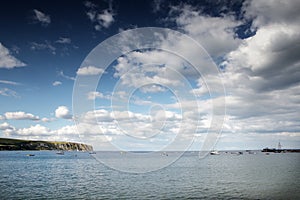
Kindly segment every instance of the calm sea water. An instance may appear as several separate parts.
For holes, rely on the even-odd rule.
[[[267,155],[261,153],[240,155],[224,154],[213,156],[209,156],[204,159],[199,160],[197,153],[187,152],[177,161],[171,165],[158,171],[140,174],[121,172],[107,167],[100,163],[91,155],[87,153],[67,152],[63,155],[58,155],[51,151],[41,151],[39,152],[0,152],[0,199],[300,199],[300,153],[273,154]],[[112,159],[116,162],[123,162],[120,153],[105,152],[107,159]],[[31,157],[25,155],[30,153],[36,155]]]

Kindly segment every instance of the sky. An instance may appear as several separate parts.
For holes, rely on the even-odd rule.
[[[147,1],[128,0],[100,1],[21,1],[5,1],[0,8],[0,112],[0,137],[40,140],[73,141],[92,144],[96,150],[200,150],[205,146],[210,149],[257,149],[277,147],[279,141],[283,148],[300,148],[300,25],[300,2],[292,0],[246,1],[165,1],[161,0]]]

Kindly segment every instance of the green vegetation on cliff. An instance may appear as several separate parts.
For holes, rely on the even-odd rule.
[[[22,140],[16,139],[0,138],[0,151],[7,150],[53,150],[74,151],[93,151],[93,147],[90,145],[80,143],[68,142],[47,141],[42,141]]]

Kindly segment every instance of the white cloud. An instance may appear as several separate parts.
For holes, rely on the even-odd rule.
[[[4,115],[5,119],[12,120],[33,120],[35,121],[40,119],[39,117],[34,115],[30,113],[26,113],[22,111],[17,111],[19,112],[6,112]]]
[[[272,79],[274,86],[285,86],[287,77],[292,82],[297,81],[297,75],[299,75],[299,63],[300,59],[295,52],[300,51],[300,47],[297,43],[300,39],[300,30],[299,26],[291,24],[274,24],[260,27],[254,36],[247,38],[237,50],[231,52],[227,55],[227,59],[224,64],[229,67],[236,69],[234,70],[245,69],[249,70],[248,75],[253,76],[261,77],[264,79]]]
[[[299,78],[300,74],[300,58],[296,52],[300,52],[300,28],[298,24],[300,15],[297,11],[300,6],[300,2],[290,1],[248,1],[243,7],[246,17],[253,20],[252,29],[256,31],[254,35],[243,40],[238,47],[230,52],[225,56],[225,60],[222,64],[225,69],[223,73],[223,78],[228,96],[226,98],[226,111],[229,117],[230,128],[222,130],[225,132],[231,132],[241,133],[240,141],[244,140],[249,136],[253,141],[259,137],[275,141],[270,137],[277,138],[279,133],[283,137],[283,132],[292,134],[300,132],[300,127],[297,123],[296,119],[300,109],[299,102],[299,93],[297,92],[300,88],[300,82]]]
[[[18,98],[19,96],[16,91],[12,90],[8,88],[0,88],[0,95],[9,97],[13,97]]]
[[[88,95],[88,99],[91,100],[95,100],[96,98],[105,99],[110,99],[110,95],[104,95],[103,93],[96,91],[92,91],[94,92],[89,92]]]
[[[147,114],[137,113],[139,112],[123,111],[114,111],[110,112],[101,108],[100,110],[89,111],[82,116],[79,120],[79,125],[78,130],[82,138],[87,138],[94,135],[100,135],[113,136],[114,140],[122,143],[123,138],[125,133],[130,137],[128,138],[134,137],[143,138],[150,137],[154,134],[158,134],[159,132],[163,130],[165,134],[161,137],[174,137],[176,133],[174,128],[180,126],[181,117],[179,114],[169,111],[160,111]],[[97,141],[93,141],[93,142],[97,144]],[[99,144],[97,146],[99,149]],[[155,139],[159,139],[159,137]]]
[[[51,130],[46,127],[39,124],[35,124],[37,125],[31,126],[28,128],[23,128],[18,130],[18,134],[23,135],[37,135],[48,134],[50,131]]]
[[[218,17],[214,17],[208,16],[196,10],[190,6],[184,5],[185,6],[174,7],[172,8],[180,11],[180,14],[174,19],[178,27],[184,31],[188,35],[195,39],[199,44],[203,46],[206,51],[213,57],[222,56],[231,51],[237,48],[241,41],[236,35],[235,28],[241,24],[241,22],[234,19],[234,17],[229,15]]]
[[[88,75],[98,75],[104,72],[104,71],[102,68],[98,68],[94,66],[85,66],[87,67],[82,67],[78,69],[76,73],[77,73],[77,75],[87,76]]]
[[[245,17],[246,17],[253,20],[253,28],[257,28],[265,25],[276,24],[298,24],[300,18],[299,11],[300,7],[300,3],[298,1],[290,0],[270,0],[268,1],[248,1],[244,3],[243,9],[245,12]]]
[[[51,84],[54,86],[58,86],[62,84],[63,83],[59,81],[55,81]]]
[[[141,91],[145,93],[155,93],[168,91],[167,90],[165,87],[155,84],[151,85],[145,86],[139,89],[141,90]]]
[[[11,137],[16,137],[26,139],[49,139],[53,138],[53,135],[57,134],[48,128],[39,124],[35,124],[37,125],[31,125],[30,127],[26,128],[16,128],[12,126],[9,125],[9,127],[3,130],[3,132],[6,136]]]
[[[114,21],[113,13],[109,10],[103,10],[105,11],[101,11],[103,12],[97,15],[97,19],[99,23],[99,25],[101,25],[103,27],[108,28]]]
[[[182,59],[181,58],[170,53],[164,51],[152,50],[153,51],[138,52],[136,51],[132,52],[125,57],[121,57],[117,59],[117,65],[115,66],[115,70],[114,77],[120,78],[121,84],[125,86],[131,86],[137,88],[143,86],[144,91],[148,90],[148,92],[156,90],[158,92],[163,91],[163,87],[159,87],[158,85],[169,87],[181,85],[182,83],[179,76],[197,76],[197,72]],[[156,84],[151,86],[146,87],[145,85],[152,84]]]
[[[0,125],[0,130],[12,130],[15,128],[6,122],[5,122],[1,124]]]
[[[71,44],[71,39],[69,38],[64,37],[60,37],[56,42],[56,43],[63,44]]]
[[[10,54],[9,50],[4,46],[0,42],[0,68],[13,69],[11,68],[20,67],[26,66],[26,64],[22,62]]]
[[[36,21],[40,23],[44,26],[46,26],[50,24],[51,23],[51,19],[49,15],[47,15],[40,11],[36,9],[33,10],[34,14],[34,17],[33,17]]]
[[[244,40],[237,49],[227,54],[223,64],[226,68],[225,75],[231,79],[232,84],[236,84],[232,90],[243,87],[260,93],[269,91],[287,89],[300,83],[299,77],[300,75],[300,58],[296,52],[300,52],[300,46],[298,41],[300,41],[300,28],[298,24],[300,16],[296,11],[300,6],[300,4],[293,1],[279,1],[275,4],[273,1],[261,2],[251,1],[244,5],[245,15],[249,18],[253,18],[253,29],[256,29],[256,34]],[[237,87],[237,83],[244,83]]]
[[[84,4],[88,10],[86,13],[86,14],[90,20],[94,25],[95,30],[99,31],[103,28],[109,28],[114,21],[115,21],[114,16],[115,15],[113,10],[112,7],[112,1],[109,1],[109,8],[100,11],[96,8],[99,7],[91,2],[88,1]]]
[[[65,106],[59,106],[55,111],[55,115],[57,118],[70,119],[72,118],[72,114],[71,116],[69,109]]]
[[[45,118],[45,117],[40,120],[43,122],[50,122],[56,120],[53,118],[49,118],[51,119],[47,118]]]

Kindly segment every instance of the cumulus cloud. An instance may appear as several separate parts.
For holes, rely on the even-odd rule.
[[[15,128],[6,122],[5,122],[1,124],[0,125],[0,130],[12,130]]]
[[[178,74],[182,75],[191,76],[197,76],[197,72],[194,68],[189,65],[181,58],[170,53],[163,51],[154,50],[150,51],[140,52],[134,51],[124,57],[117,58],[117,65],[115,66],[115,70],[114,77],[120,78],[121,84],[138,88],[144,85],[151,83],[155,83],[157,84],[148,87],[144,87],[143,90],[148,92],[156,90],[158,92],[164,90],[158,86],[160,84],[166,86],[177,86],[181,84]]]
[[[76,73],[77,73],[77,75],[87,76],[88,75],[98,75],[104,72],[105,71],[101,68],[98,68],[94,66],[84,66],[86,67],[82,67],[78,69]]]
[[[156,138],[151,138],[154,140],[159,140],[163,137],[169,138],[165,140],[166,143],[170,141],[176,136],[177,132],[180,128],[182,117],[178,114],[171,111],[163,111],[163,110],[146,114],[138,113],[140,112],[122,111],[108,111],[104,109],[100,109],[98,110],[90,111],[81,116],[77,125],[77,129],[82,138],[87,139],[88,141],[89,137],[100,136],[109,136],[114,141],[123,145],[122,141],[126,143],[124,137],[130,140],[133,138],[146,138],[161,133],[161,135]],[[96,148],[103,148],[97,144],[97,140],[92,141],[95,145]],[[140,143],[136,141],[132,141],[136,146],[140,145]],[[145,142],[145,140],[140,140],[141,143]],[[130,148],[128,146],[124,148]],[[164,134],[162,132],[163,130]]]
[[[33,125],[23,128],[16,128],[7,123],[7,122],[0,124],[0,128],[6,136],[10,136],[27,139],[45,139],[50,140],[54,138],[57,140],[65,140],[70,141],[79,140],[86,143],[93,144],[96,149],[106,149],[102,146],[105,142],[113,140],[119,142],[123,141],[124,133],[128,133],[129,137],[144,137],[151,136],[155,130],[158,134],[164,126],[163,131],[167,133],[168,136],[164,135],[164,137],[171,138],[175,137],[180,124],[181,116],[176,113],[169,111],[161,111],[150,114],[143,114],[134,112],[118,111],[111,112],[103,109],[99,110],[90,111],[81,116],[80,121],[77,125],[69,125],[53,130],[39,124]],[[61,106],[55,111],[56,117],[62,118],[69,115],[68,108]],[[165,120],[163,124],[160,123],[161,120]],[[168,143],[168,140],[164,141]]]
[[[56,134],[48,128],[39,124],[35,124],[37,125],[31,125],[30,127],[26,128],[16,128],[10,125],[7,126],[2,129],[3,132],[6,136],[11,137],[17,137],[23,139],[45,139],[53,137],[53,134]],[[1,128],[1,124],[0,126]]]
[[[245,12],[245,17],[249,19],[253,20],[253,25],[252,25],[254,29],[265,25],[276,24],[297,24],[299,20],[299,15],[300,3],[296,1],[290,0],[285,1],[281,0],[277,1],[275,0],[271,0],[269,1],[246,1],[244,4],[243,9]]]
[[[30,113],[26,113],[22,111],[18,111],[16,112],[6,112],[4,115],[5,119],[12,120],[33,120],[35,121],[40,119],[39,117],[34,115]]]
[[[110,99],[110,95],[104,95],[103,93],[96,91],[91,91],[93,92],[89,92],[88,95],[87,94],[89,100],[95,100],[96,98],[103,99]]]
[[[57,118],[70,119],[72,118],[72,115],[69,110],[66,106],[59,106],[55,111],[55,115]]]
[[[43,26],[47,26],[51,23],[51,19],[49,15],[47,15],[44,13],[36,9],[33,10],[34,14],[33,19],[37,22],[41,23]]]
[[[145,93],[156,93],[168,91],[167,90],[165,87],[155,84],[151,84],[153,85],[148,85],[141,88],[141,91]]]
[[[300,29],[298,22],[300,18],[300,14],[295,14],[300,5],[298,2],[292,1],[280,1],[277,3],[272,4],[272,1],[266,2],[258,2],[252,1],[248,4],[245,4],[245,10],[246,16],[253,18],[253,28],[256,29],[256,34],[244,40],[237,50],[231,52],[226,56],[226,60],[223,64],[228,68],[228,71],[236,71],[233,73],[242,73],[250,78],[252,83],[250,88],[260,91],[283,89],[299,83],[300,67],[299,63],[300,59],[297,53],[300,51],[300,46],[298,41],[300,41]],[[275,11],[277,13],[276,18],[274,15]]]
[[[109,28],[111,25],[115,20],[114,18],[115,14],[112,8],[112,1],[109,1],[109,7],[110,8],[99,11],[97,8],[98,6],[92,3],[93,2],[86,1],[84,5],[88,10],[86,13],[86,14],[92,23],[93,23],[95,30],[99,31],[104,28]]]
[[[0,68],[13,69],[11,68],[19,67],[23,67],[27,65],[13,56],[11,54],[7,48],[0,43]]]
[[[214,17],[206,15],[188,5],[182,5],[178,7],[173,7],[180,15],[174,17],[174,21],[176,22],[177,26],[194,39],[202,45],[207,52],[213,57],[223,56],[232,50],[236,49],[241,42],[241,39],[238,38],[235,32],[235,28],[239,26],[242,22],[235,20],[234,16],[227,15],[219,17]]]
[[[51,84],[54,86],[58,86],[62,84],[63,83],[59,81],[55,81]]]
[[[297,11],[300,5],[299,2],[291,1],[247,1],[243,7],[245,18],[253,21],[251,29],[256,31],[254,34],[242,40],[238,47],[227,53],[222,64],[224,81],[227,93],[226,102],[227,113],[230,119],[228,122],[230,128],[225,128],[223,132],[240,133],[245,134],[241,138],[245,139],[245,137],[254,138],[260,134],[264,135],[271,140],[271,136],[275,138],[283,138],[281,133],[286,132],[293,133],[300,132],[300,128],[295,119],[300,110],[299,103],[296,99],[300,97],[298,92],[300,80],[300,59],[297,54],[300,50],[299,42],[300,40],[300,31],[298,23],[300,16]]]
[[[46,127],[39,124],[35,124],[37,125],[31,126],[28,128],[23,128],[18,130],[18,134],[23,135],[39,135],[47,133],[49,133],[49,129]]]

